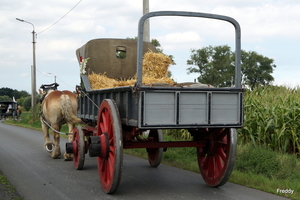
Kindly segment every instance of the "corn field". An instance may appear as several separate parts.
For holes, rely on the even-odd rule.
[[[239,143],[242,144],[251,143],[255,145],[282,152],[287,153],[299,154],[300,146],[300,88],[290,88],[282,86],[268,86],[266,87],[258,87],[251,91],[247,90],[244,95],[244,127],[238,130],[239,136]]]

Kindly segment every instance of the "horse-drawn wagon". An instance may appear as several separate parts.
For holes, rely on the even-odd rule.
[[[13,119],[17,119],[20,115],[20,109],[18,109],[18,105],[16,101],[0,101],[0,119],[4,119],[8,117],[12,117]]]
[[[92,40],[76,51],[79,62],[89,59],[86,65],[86,74],[81,74],[81,86],[76,87],[80,94],[78,104],[79,108],[78,117],[87,124],[83,127],[76,127],[73,134],[73,142],[66,143],[66,151],[73,154],[73,161],[76,169],[83,169],[85,154],[89,153],[90,157],[97,157],[98,171],[102,188],[107,193],[115,192],[121,179],[123,158],[123,149],[132,148],[146,148],[150,165],[156,167],[160,164],[164,148],[173,147],[195,147],[200,171],[203,178],[209,186],[221,186],[227,182],[234,167],[237,139],[236,128],[240,128],[243,124],[243,90],[241,86],[241,72],[240,59],[241,45],[239,24],[233,19],[229,17],[211,14],[188,12],[161,11],[148,13],[140,19],[138,27],[138,40],[112,40],[106,39]],[[142,59],[145,52],[151,45],[143,41],[143,29],[145,20],[158,16],[175,16],[198,17],[222,20],[234,24],[236,36],[236,55],[235,86],[228,88],[203,87],[198,84],[187,87],[180,85],[155,84],[143,85]],[[105,74],[112,78],[120,77],[124,79],[131,77],[136,72],[136,83],[131,86],[124,86],[102,89],[93,89],[87,75],[92,71]],[[193,141],[181,141],[177,142],[163,141],[162,129],[187,129],[193,137]],[[144,138],[139,137],[144,131],[148,131],[148,137]],[[120,51],[126,54],[126,59],[120,59]],[[137,60],[129,60],[136,56]]]

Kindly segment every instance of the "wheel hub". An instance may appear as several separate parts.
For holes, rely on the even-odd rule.
[[[89,139],[89,156],[92,157],[100,157],[104,159],[107,159],[109,154],[109,140],[108,135],[106,132],[98,136],[91,136]]]

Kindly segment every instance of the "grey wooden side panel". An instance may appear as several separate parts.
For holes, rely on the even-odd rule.
[[[164,125],[166,124],[171,125],[175,125],[176,123],[176,99],[175,94],[177,93],[171,92],[163,92],[165,93],[159,92],[147,92],[149,93],[144,93],[144,104],[145,112],[143,112],[143,119],[144,125]]]
[[[211,110],[211,124],[235,124],[239,123],[240,119],[240,96],[237,92],[237,94],[233,93],[214,93],[213,95],[212,93],[211,103],[212,101]]]
[[[179,124],[192,124],[196,125],[203,124],[208,124],[208,98],[207,93],[184,92],[183,92],[180,93],[179,110]]]

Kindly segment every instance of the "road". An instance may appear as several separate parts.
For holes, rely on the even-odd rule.
[[[281,200],[286,199],[281,197],[235,184],[229,182],[220,188],[213,188],[206,185],[199,174],[179,169],[161,164],[158,168],[154,168],[150,167],[147,160],[134,157],[128,155],[124,155],[123,171],[122,179],[117,192],[111,195],[105,194],[101,189],[97,169],[96,158],[92,158],[86,155],[85,165],[83,170],[75,170],[73,166],[73,162],[68,162],[61,159],[52,159],[49,154],[43,148],[44,141],[42,132],[32,130],[6,124],[0,122],[0,169],[3,173],[16,188],[17,191],[24,200],[38,200],[42,199],[53,200],[79,200],[83,199],[94,200],[104,199],[129,200],[141,199],[146,200],[160,199],[161,200],[193,199],[236,200],[256,200],[260,199],[271,200]],[[61,147],[64,153],[65,138],[61,138]]]

